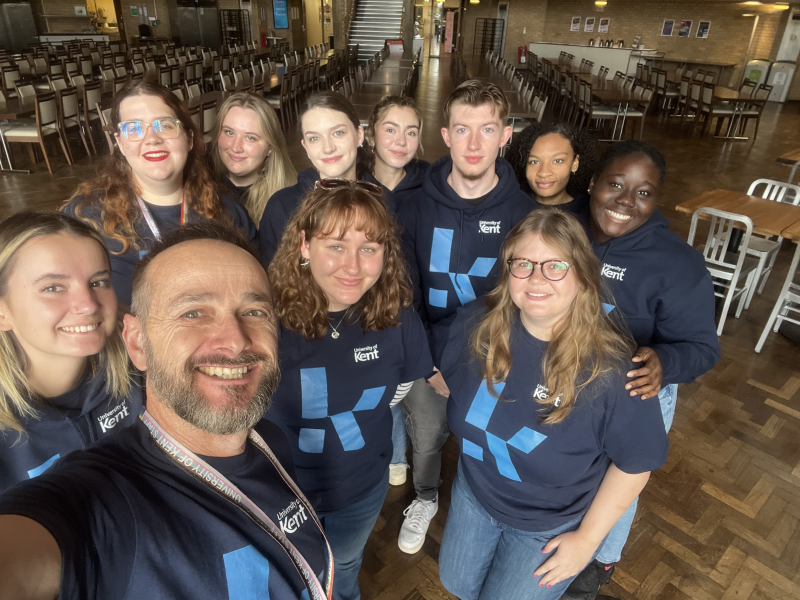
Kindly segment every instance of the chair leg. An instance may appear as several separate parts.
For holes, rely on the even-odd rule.
[[[30,159],[32,164],[37,164],[38,160],[36,156],[34,146],[31,144],[26,144]]]
[[[97,151],[96,146],[94,141],[94,137],[91,125],[91,119],[85,119],[88,136],[92,149],[94,155],[97,155]]]
[[[87,153],[87,157],[92,155],[91,154],[87,141],[82,128],[79,123],[78,128],[78,132],[83,143],[85,149]]]
[[[72,154],[69,145],[66,131],[59,128],[58,136],[60,144],[65,155],[70,166],[74,164]]]
[[[725,321],[727,317],[733,297],[735,286],[734,282],[730,281],[730,286],[725,294],[725,298],[722,311],[721,312],[718,326],[717,331],[717,335],[721,337],[724,326]]]
[[[753,284],[748,291],[745,306],[746,310],[750,308],[750,304],[755,294],[758,282],[762,275],[767,256],[763,253],[759,258],[758,264],[754,272],[754,279]]]
[[[52,169],[50,165],[49,160],[45,146],[44,140],[40,139],[39,141],[41,149],[45,159],[46,164],[50,173],[51,175],[52,173]]]

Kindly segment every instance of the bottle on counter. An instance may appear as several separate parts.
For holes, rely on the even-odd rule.
[[[604,47],[605,45],[605,41],[602,39],[600,39],[598,43],[598,47]]]
[[[619,40],[618,43],[618,48],[624,48],[624,40]]]
[[[594,40],[592,37],[589,41],[588,45],[590,46],[594,46]]]

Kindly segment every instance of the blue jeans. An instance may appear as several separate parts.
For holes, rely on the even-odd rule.
[[[334,581],[333,596],[335,600],[360,600],[360,593],[358,582],[358,574],[362,563],[364,547],[376,522],[387,493],[389,476],[388,468],[381,481],[366,497],[352,505],[334,512],[320,515],[325,533],[334,557]]]
[[[541,551],[551,539],[559,534],[577,529],[582,519],[578,518],[550,531],[536,533],[524,531],[506,525],[492,518],[475,498],[464,476],[460,461],[452,489],[451,501],[439,554],[440,579],[447,590],[462,600],[558,600],[573,579],[563,581],[550,587],[540,588],[533,572],[550,557]]]
[[[606,564],[616,563],[620,560],[622,551],[627,541],[635,515],[638,502],[638,497],[612,528],[601,547],[596,558],[600,562]],[[673,420],[676,407],[678,384],[669,384],[661,389],[658,396],[662,411],[662,415],[666,430],[670,430]]]
[[[402,465],[407,467],[406,453],[408,445],[408,438],[402,406],[398,404],[390,408],[392,414],[393,422],[392,436],[393,448],[393,453],[391,461],[391,465]]]

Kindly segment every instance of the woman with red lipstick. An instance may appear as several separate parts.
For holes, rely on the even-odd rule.
[[[274,110],[261,96],[245,92],[236,92],[223,102],[217,114],[213,131],[210,153],[215,172],[232,195],[245,207],[255,223],[259,223],[267,202],[275,192],[296,183],[297,174],[289,157],[285,139]]]
[[[401,401],[413,381],[433,371],[424,327],[411,306],[412,292],[394,221],[383,201],[381,188],[367,182],[325,179],[305,198],[288,225],[269,271],[277,314],[281,324],[280,352],[281,382],[265,417],[282,428],[292,449],[298,484],[314,506],[322,522],[335,559],[334,598],[338,600],[359,600],[358,578],[364,547],[383,504],[388,487],[389,466],[393,451],[391,405]]]
[[[537,206],[556,206],[573,214],[579,214],[587,207],[589,198],[587,189],[596,164],[596,154],[592,138],[583,131],[563,122],[539,122],[531,125],[515,136],[505,157],[513,167],[522,190],[531,195]]]
[[[111,283],[108,255],[101,236],[93,229],[69,217],[56,213],[19,212],[0,223],[0,493],[19,481],[35,477],[49,468],[57,459],[115,433],[134,422],[142,406],[140,388],[129,379],[128,359],[117,322],[117,303]]]
[[[422,116],[412,97],[388,96],[376,104],[369,119],[362,163],[366,173],[364,179],[381,186],[386,203],[396,210],[405,198],[419,192],[424,182],[425,174],[430,165],[427,161],[417,160],[417,155],[423,152],[420,138],[422,127]],[[406,481],[408,465],[406,459],[408,440],[402,407],[398,404],[392,408],[393,422],[392,438],[394,451],[390,468],[389,485],[401,485]]]
[[[311,96],[306,102],[300,116],[302,138],[301,142],[313,166],[300,172],[296,184],[278,191],[270,199],[263,213],[259,226],[259,238],[262,262],[266,267],[272,260],[290,217],[306,195],[320,179],[342,179],[353,181],[363,178],[364,174],[358,167],[357,160],[364,138],[364,132],[357,114],[351,103],[342,95],[334,92],[324,91]]]
[[[152,83],[134,82],[125,87],[114,99],[111,115],[117,147],[99,168],[97,177],[80,185],[62,210],[91,225],[101,233],[111,254],[112,284],[120,302],[127,306],[131,300],[131,281],[134,266],[148,251],[152,244],[187,221],[199,219],[220,219],[243,229],[255,243],[257,232],[245,209],[229,196],[220,194],[205,160],[205,145],[202,134],[194,124],[188,110],[174,94],[164,87]]]

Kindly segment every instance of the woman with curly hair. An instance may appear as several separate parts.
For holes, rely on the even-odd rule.
[[[512,164],[521,188],[532,196],[538,207],[545,206],[556,206],[573,214],[584,212],[589,200],[588,189],[594,170],[597,157],[592,138],[584,132],[565,122],[540,122],[532,124],[515,137],[505,157]]]
[[[361,181],[323,179],[309,193],[290,220],[269,269],[276,310],[281,325],[280,362],[282,378],[265,417],[282,428],[292,449],[298,484],[313,504],[322,521],[335,560],[334,599],[355,600],[359,598],[358,578],[364,547],[381,509],[388,487],[389,465],[392,454],[392,405],[403,399],[412,382],[434,370],[423,325],[411,306],[412,291],[394,221],[384,203],[381,187]]]
[[[171,91],[157,84],[138,82],[127,85],[114,99],[111,116],[117,147],[98,169],[98,177],[80,185],[62,210],[92,226],[100,232],[111,254],[112,283],[120,304],[129,305],[131,300],[131,283],[133,268],[155,242],[186,222],[201,218],[222,220],[240,227],[255,241],[257,233],[247,211],[232,198],[220,194],[205,159],[205,145],[202,134],[194,124],[187,109]]]

